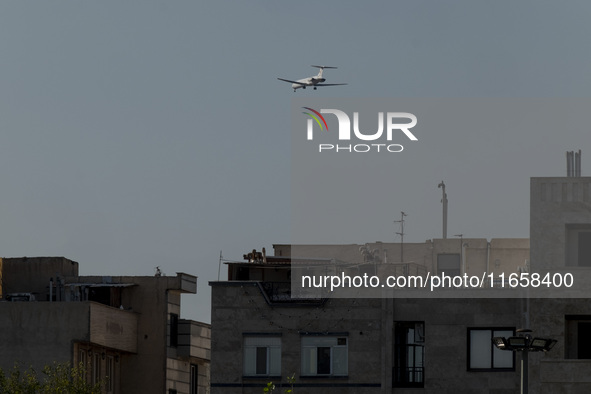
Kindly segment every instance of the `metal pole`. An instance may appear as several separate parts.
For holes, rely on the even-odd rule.
[[[401,220],[399,221],[395,221],[395,223],[400,223],[401,227],[401,231],[396,233],[397,234],[401,236],[401,240],[400,257],[400,261],[402,264],[403,260],[403,255],[404,235],[404,217],[408,215],[401,211]]]
[[[532,337],[530,334],[525,334],[525,341],[526,345],[523,351],[522,357],[521,370],[521,394],[528,394],[528,375],[529,369],[528,364],[529,350],[528,350],[531,343]]]
[[[521,394],[528,394],[528,356],[529,352],[527,348],[523,351],[522,359],[521,372],[522,383],[521,381]]]
[[[447,197],[445,190],[445,185],[443,181],[438,185],[438,188],[442,188],[442,195],[443,215],[443,224],[442,222],[443,230],[443,239],[447,239],[447,206],[448,202]]]

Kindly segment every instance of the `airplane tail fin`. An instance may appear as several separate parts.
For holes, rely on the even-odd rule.
[[[316,77],[318,78],[322,78],[323,70],[326,69],[336,69],[337,67],[328,66],[324,66],[312,65],[312,67],[319,68],[319,72]]]

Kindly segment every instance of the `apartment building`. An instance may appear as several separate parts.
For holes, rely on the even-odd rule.
[[[11,369],[15,363],[40,369],[45,365],[55,362],[66,362],[85,365],[89,382],[104,382],[103,393],[169,393],[204,394],[209,392],[210,325],[180,318],[181,295],[197,293],[197,277],[180,272],[173,276],[78,276],[78,263],[62,257],[4,258],[0,260],[0,290],[3,298],[0,304],[0,330],[4,339],[0,342],[0,368]]]
[[[274,382],[277,387],[290,387],[288,377],[295,376],[295,392],[318,393],[482,393],[509,394],[519,391],[523,372],[528,374],[530,392],[551,393],[591,393],[591,307],[589,291],[591,280],[591,177],[531,178],[530,239],[437,239],[405,245],[375,242],[357,245],[274,245],[274,256],[254,251],[244,256],[246,261],[228,263],[228,281],[212,282],[212,393],[258,393],[267,382]],[[339,298],[321,292],[316,296],[294,298],[292,280],[296,272],[310,270],[314,272],[379,273],[382,268],[404,277],[442,274],[481,276],[508,288],[490,295],[481,288],[449,297],[445,291],[429,296],[390,296],[370,298]],[[529,353],[527,372],[522,367],[523,352],[503,351],[494,346],[492,338],[522,336],[518,329],[532,329],[532,336],[557,340],[552,350]],[[511,287],[507,279],[511,273],[516,278],[558,278],[563,282]],[[577,285],[569,287],[564,285],[565,278],[572,278]]]

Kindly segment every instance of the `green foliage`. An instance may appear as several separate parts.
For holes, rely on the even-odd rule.
[[[10,372],[6,373],[0,368],[0,394],[97,394],[101,394],[101,384],[90,385],[86,380],[86,370],[82,364],[72,367],[67,363],[54,363],[54,364],[43,367],[41,376],[31,367],[23,371],[17,363]]]
[[[293,387],[296,380],[295,377],[295,373],[291,375],[293,376],[288,376],[287,379],[288,384],[289,382],[290,388],[288,388],[284,389],[284,393],[289,394],[295,393]],[[266,387],[263,389],[263,393],[267,393],[265,394],[271,393],[275,390],[275,386],[272,382],[268,382]]]
[[[289,389],[285,389],[284,392],[285,393],[289,394],[294,392],[294,391],[293,387],[296,380],[295,377],[295,373],[293,373],[292,376],[288,376],[287,379],[288,383],[290,384],[290,388]]]

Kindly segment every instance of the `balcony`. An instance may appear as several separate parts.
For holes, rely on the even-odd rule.
[[[178,325],[178,336],[177,355],[181,357],[189,357],[209,361],[211,358],[211,326],[207,324],[190,320],[180,319]]]
[[[138,318],[136,313],[107,306],[99,303],[89,302],[90,320],[90,342],[107,347],[133,353],[137,352],[137,324]],[[67,306],[72,304],[64,303]]]
[[[582,383],[591,384],[591,376],[589,372],[591,369],[591,359],[549,359],[540,361],[540,379],[542,383],[542,387],[550,387],[554,384],[559,384],[558,386],[563,384]],[[553,391],[544,391],[548,393]]]
[[[319,304],[324,302],[325,298],[320,297],[314,298],[292,298],[291,283],[289,282],[259,282],[261,290],[269,303],[292,303],[315,304]]]

